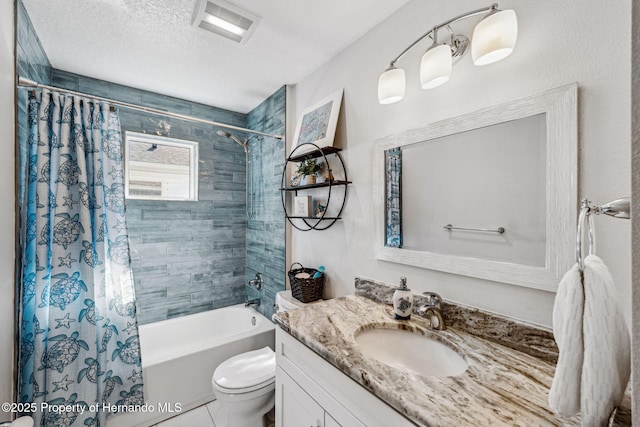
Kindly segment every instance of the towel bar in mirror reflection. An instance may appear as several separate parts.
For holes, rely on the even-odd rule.
[[[451,224],[446,224],[443,228],[448,230],[449,231],[455,230],[468,231],[484,232],[495,233],[503,234],[506,231],[504,227],[499,227],[495,229],[472,228],[456,227],[455,227]]]

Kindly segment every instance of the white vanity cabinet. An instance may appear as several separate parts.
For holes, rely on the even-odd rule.
[[[329,414],[286,373],[281,369],[277,367],[277,379],[276,400],[278,407],[276,418],[276,422],[278,426],[330,427],[340,426]]]
[[[276,427],[406,427],[415,425],[297,340],[280,328],[276,328],[276,358],[277,362],[276,381]]]

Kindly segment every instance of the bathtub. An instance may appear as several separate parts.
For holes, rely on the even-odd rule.
[[[234,355],[268,346],[274,349],[275,343],[275,327],[272,322],[251,308],[245,308],[242,304],[140,326],[139,331],[142,359],[145,402],[154,411],[120,414],[109,418],[107,427],[146,427],[216,399],[210,382],[213,372],[220,363]]]

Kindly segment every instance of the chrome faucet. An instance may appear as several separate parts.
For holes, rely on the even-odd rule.
[[[248,281],[250,286],[255,286],[258,291],[262,290],[263,282],[263,278],[262,273],[256,273],[255,278]]]
[[[254,306],[256,308],[261,305],[259,304],[261,303],[260,299],[253,299],[246,301],[244,305],[246,307]]]
[[[439,294],[432,292],[424,292],[424,294],[427,298],[427,303],[419,307],[416,312],[421,316],[426,317],[429,322],[432,329],[443,330],[445,326],[444,318],[442,312],[442,299]]]

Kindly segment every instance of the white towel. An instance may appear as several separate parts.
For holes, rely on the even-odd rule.
[[[590,255],[585,259],[584,278],[585,299],[584,322],[584,357],[582,373],[581,402],[582,426],[596,426],[607,425],[610,412],[622,401],[630,374],[630,339],[626,323],[619,309],[613,279],[601,259],[594,255]]]
[[[606,425],[611,412],[621,402],[630,374],[630,342],[628,330],[617,303],[617,298],[612,278],[603,262],[597,256],[591,255],[585,258],[584,279],[581,280],[578,265],[574,266],[561,280],[555,302],[553,314],[553,326],[554,334],[560,353],[549,397],[550,407],[559,415],[570,416],[581,412],[582,426],[597,426]]]
[[[560,282],[555,300],[553,312],[553,334],[559,349],[559,356],[549,396],[549,405],[554,412],[564,416],[572,416],[580,411],[580,391],[584,349],[582,328],[584,300],[584,295],[579,267],[577,263],[566,273]]]

